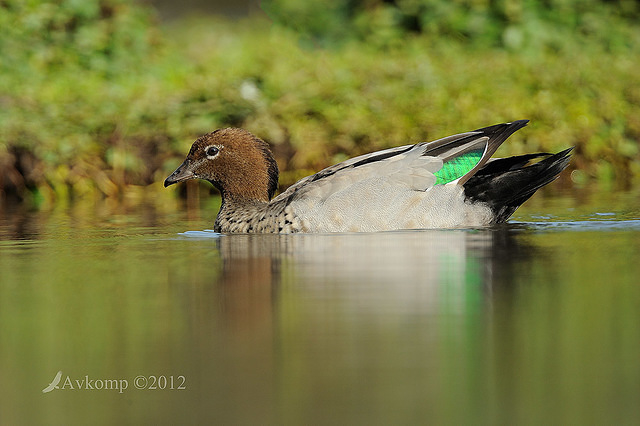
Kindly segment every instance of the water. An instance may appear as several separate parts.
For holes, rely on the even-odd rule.
[[[207,230],[212,222],[178,212],[161,213],[150,207],[121,212],[64,210],[47,213],[5,212],[0,217],[0,411],[3,424],[432,424],[640,424],[640,232],[640,198],[637,193],[616,194],[570,194],[553,198],[534,197],[508,225],[487,230],[409,231],[363,234],[272,236],[250,235],[222,236]],[[59,388],[43,393],[58,371],[62,372]]]

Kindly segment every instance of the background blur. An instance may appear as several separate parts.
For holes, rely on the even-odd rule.
[[[118,202],[148,197],[167,201],[177,193],[213,191],[209,185],[195,183],[175,191],[161,191],[161,181],[180,163],[195,137],[223,126],[241,126],[271,143],[282,171],[281,184],[285,187],[304,175],[351,156],[396,145],[433,139],[500,122],[528,118],[532,123],[501,149],[499,155],[576,147],[572,170],[563,177],[565,186],[629,187],[640,182],[640,74],[637,68],[640,51],[640,2],[633,0],[594,1],[576,0],[521,1],[445,0],[277,0],[228,2],[93,0],[4,0],[0,2],[0,198],[5,203],[20,201],[36,208],[62,202],[108,199]]]

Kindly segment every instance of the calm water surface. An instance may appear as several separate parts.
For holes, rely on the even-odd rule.
[[[62,210],[44,213],[0,212],[0,411],[3,424],[418,424],[639,424],[640,414],[640,198],[638,192],[613,195],[576,194],[531,200],[507,226],[485,230],[412,231],[360,234],[270,236],[250,235],[224,236],[208,231],[212,221],[143,208],[117,213]],[[43,393],[58,371],[62,372],[59,388]]]

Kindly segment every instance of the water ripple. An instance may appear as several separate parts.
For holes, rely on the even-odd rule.
[[[633,219],[629,220],[587,220],[565,221],[527,221],[525,222],[513,221],[509,224],[520,226],[524,226],[530,229],[532,228],[536,230],[545,231],[551,230],[556,231],[611,231],[615,230],[632,231],[636,231],[640,230],[640,219]]]
[[[186,231],[177,235],[189,238],[205,239],[218,238],[222,236],[223,234],[213,231],[215,230],[206,229],[201,231]]]

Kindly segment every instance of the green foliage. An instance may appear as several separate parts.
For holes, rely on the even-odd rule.
[[[498,46],[510,48],[562,48],[567,38],[581,38],[585,41],[600,43],[613,49],[629,45],[629,34],[626,23],[640,18],[640,4],[632,0],[599,1],[581,0],[505,0],[499,1],[469,0],[331,0],[327,2],[287,0],[263,0],[262,5],[272,19],[279,24],[293,29],[305,39],[322,45],[340,43],[349,38],[376,44],[402,44],[402,37],[412,33],[433,37],[446,37],[477,46]]]
[[[128,118],[147,79],[155,78],[149,65],[161,54],[160,36],[151,24],[149,13],[119,0],[68,1],[54,2],[32,0],[28,1],[6,1],[0,4],[0,48],[3,58],[0,67],[0,85],[3,107],[0,111],[0,125],[2,132],[0,159],[13,164],[14,171],[5,170],[1,186],[22,196],[26,190],[62,188],[65,184],[83,192],[97,189],[112,195],[117,173],[126,168],[134,168],[142,159],[142,151],[151,147],[129,150],[123,146],[122,134],[127,127],[142,119],[138,114]]]
[[[531,126],[513,137],[498,153],[503,155],[576,146],[574,182],[583,183],[592,180],[630,182],[640,178],[640,77],[635,59],[640,54],[640,30],[636,2],[602,3],[550,0],[546,9],[534,2],[449,2],[406,0],[393,3],[332,1],[327,3],[271,0],[265,7],[277,22],[296,22],[295,29],[256,17],[235,22],[211,18],[183,21],[162,29],[155,23],[152,12],[121,0],[62,1],[55,3],[41,0],[19,1],[0,1],[0,153],[0,193],[36,201],[85,197],[94,193],[120,198],[128,187],[159,184],[179,162],[196,136],[222,126],[243,126],[271,143],[281,168],[283,185],[330,164],[360,153],[439,137],[512,119],[531,118]]]

